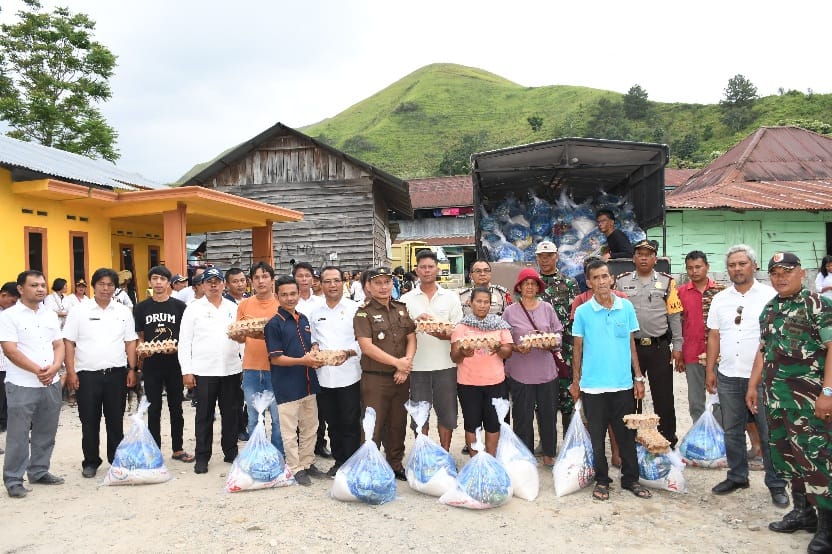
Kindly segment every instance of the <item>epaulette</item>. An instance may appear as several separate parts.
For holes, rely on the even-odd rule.
[[[499,291],[504,294],[508,292],[508,290],[507,288],[497,284],[498,285],[493,285],[493,288],[497,289]]]
[[[405,303],[400,301],[401,300],[392,300],[391,298],[391,303],[400,305],[401,306],[406,306],[406,304]]]
[[[472,289],[471,287],[467,287],[467,288],[462,289],[458,292],[460,296],[466,293],[471,291]]]
[[[671,274],[664,272],[657,272],[661,275],[666,277],[670,279],[674,279],[675,281],[675,277]]]
[[[616,281],[632,274],[634,273],[631,271],[627,272],[621,273],[615,276],[615,279]]]

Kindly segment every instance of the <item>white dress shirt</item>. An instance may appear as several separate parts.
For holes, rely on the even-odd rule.
[[[410,317],[415,321],[418,316],[426,313],[441,321],[448,321],[453,324],[457,323],[463,318],[463,313],[459,294],[437,285],[437,291],[430,300],[422,291],[420,286],[416,286],[413,290],[402,296],[399,300],[406,304]],[[442,340],[425,333],[417,332],[417,347],[413,362],[413,371],[436,371],[457,366],[450,358],[450,341]]]
[[[75,372],[94,371],[115,367],[124,367],[128,365],[125,343],[137,340],[132,311],[121,303],[111,299],[107,307],[102,309],[95,300],[81,303],[69,311],[63,330],[63,338],[75,342]]]
[[[318,343],[321,350],[353,350],[357,355],[348,358],[341,366],[323,366],[317,369],[319,382],[322,387],[329,388],[337,388],[349,386],[359,381],[361,377],[360,356],[360,350],[354,334],[353,319],[360,304],[350,299],[342,297],[340,301],[334,308],[330,308],[325,301],[320,305],[316,306],[307,317],[310,321],[312,341]]]
[[[316,308],[326,303],[323,297],[310,294],[310,296],[307,300],[300,296],[297,303],[296,310],[309,318],[310,313]]]
[[[187,306],[181,321],[178,348],[178,357],[183,375],[191,374],[201,376],[223,377],[240,373],[242,369],[241,345],[227,336],[228,327],[236,321],[237,304],[223,297],[219,307],[215,307],[206,297],[201,297]]]
[[[30,309],[21,302],[18,303],[0,313],[0,342],[16,342],[18,351],[41,367],[53,364],[54,359],[53,342],[61,339],[60,324],[55,312],[40,305],[37,310]],[[44,387],[35,374],[16,365],[6,357],[5,362],[6,377],[5,381],[19,386],[33,388]],[[53,377],[52,384],[61,378],[57,374]]]
[[[732,286],[721,291],[714,296],[707,319],[707,328],[719,330],[720,342],[720,358],[718,371],[727,377],[749,378],[755,356],[761,340],[759,322],[759,317],[764,307],[777,293],[773,288],[760,282],[755,279],[751,288],[743,295]],[[742,315],[739,324],[734,323],[739,315]],[[742,313],[738,314],[738,306],[742,306]]]

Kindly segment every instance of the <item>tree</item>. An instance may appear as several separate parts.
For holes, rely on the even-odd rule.
[[[29,9],[17,12],[17,23],[0,25],[0,117],[12,130],[7,134],[14,138],[34,142],[94,158],[99,157],[112,161],[120,157],[116,147],[117,132],[108,124],[95,105],[112,97],[109,82],[116,64],[116,57],[105,46],[93,40],[94,22],[85,14],[71,14],[67,8],[56,8],[50,13],[42,12],[40,0],[23,0]]]
[[[544,122],[543,118],[538,115],[527,117],[527,121],[531,128],[533,132],[538,132],[542,127]]]
[[[720,102],[723,113],[723,122],[730,128],[735,131],[740,131],[752,121],[755,115],[753,110],[754,104],[758,97],[756,87],[747,79],[742,74],[738,74],[729,80],[727,86],[724,90],[724,98]]]
[[[630,138],[630,131],[621,102],[614,102],[607,98],[602,96],[590,110],[590,118],[586,126],[585,133],[587,137],[621,140],[626,140]]]
[[[488,136],[485,131],[480,131],[477,135],[465,134],[457,145],[444,153],[438,169],[438,175],[462,175],[471,173],[471,165],[470,158],[472,154],[486,149]]]
[[[623,98],[623,106],[625,114],[629,119],[638,120],[646,118],[649,109],[648,94],[640,85],[636,84],[630,88],[628,92]]]

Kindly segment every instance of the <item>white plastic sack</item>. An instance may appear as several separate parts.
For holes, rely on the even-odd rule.
[[[672,450],[664,454],[650,454],[642,444],[636,444],[639,469],[639,482],[646,487],[680,493],[687,493],[684,471],[685,465],[678,453]]]
[[[553,469],[553,477],[556,496],[561,497],[575,492],[591,484],[595,479],[594,458],[590,436],[581,418],[581,401],[579,400],[576,404],[567,433]]]
[[[397,487],[394,472],[372,439],[376,421],[376,414],[373,408],[367,406],[362,423],[366,442],[337,470],[331,493],[332,498],[343,501],[359,501],[374,505],[383,504],[395,499]]]
[[[265,435],[265,412],[274,399],[273,393],[269,391],[253,394],[252,404],[258,412],[258,421],[245,447],[236,457],[228,474],[225,485],[225,490],[229,492],[235,492],[279,487],[293,485],[295,481],[281,454]]]
[[[684,437],[679,445],[678,450],[684,462],[692,466],[710,468],[727,468],[726,448],[723,428],[712,414],[713,406],[718,400],[717,395],[707,394],[706,409]]]
[[[481,427],[476,430],[477,441],[471,446],[477,452],[459,473],[455,487],[441,496],[438,501],[443,504],[472,509],[485,509],[497,507],[508,501],[512,495],[511,480],[505,468],[492,456],[486,452],[483,440],[483,431]]]
[[[504,421],[509,409],[509,400],[502,398],[493,398],[492,401],[501,425],[500,434],[496,452],[496,458],[505,468],[510,478],[514,496],[531,501],[535,500],[539,493],[539,477],[537,460],[522,441],[516,436],[511,427]]]
[[[143,396],[136,413],[130,416],[131,427],[118,446],[111,465],[101,484],[106,485],[128,485],[151,484],[169,481],[172,477],[165,465],[161,451],[151,434],[144,420],[144,416],[151,403]]]
[[[457,474],[455,463],[451,455],[428,437],[422,433],[422,429],[429,416],[430,403],[425,401],[417,402],[410,400],[404,404],[407,411],[415,422],[417,435],[412,448],[405,463],[405,471],[409,486],[416,491],[433,496],[439,497],[455,487]]]

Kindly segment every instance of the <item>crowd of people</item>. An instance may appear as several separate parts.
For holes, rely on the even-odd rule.
[[[756,281],[757,255],[748,245],[735,245],[726,253],[727,287],[711,280],[706,254],[692,250],[684,260],[689,281],[678,287],[672,276],[656,271],[658,243],[645,239],[630,247],[635,270],[613,277],[605,257],[586,260],[583,287],[557,271],[557,246],[545,240],[536,246],[538,269],[522,268],[511,291],[492,283],[490,262],[476,259],[470,266],[471,287],[458,292],[439,287],[437,256],[428,249],[417,253],[416,280],[405,293],[400,276],[385,267],[371,267],[356,277],[338,267],[294,263],[292,274],[280,276],[265,261],[254,264],[247,274],[240,268],[199,267],[190,281],[160,265],[149,270],[149,298],[122,304],[116,295],[126,276],[104,267],[91,275],[92,297],[85,296],[86,280],[78,279],[71,295],[64,279],[56,279],[49,294],[43,273],[29,269],[0,289],[0,338],[5,387],[0,406],[0,425],[7,429],[3,477],[9,497],[22,498],[32,491],[23,484],[59,485],[65,480],[49,471],[61,407],[61,382],[76,395],[82,433],[82,476],[93,478],[102,462],[99,420],[105,419],[107,460],[111,463],[122,437],[127,390],[141,380],[150,404],[148,428],[160,448],[163,397],[169,410],[171,456],[202,474],[209,472],[217,407],[223,460],[231,463],[259,419],[252,400],[256,392],[273,392],[268,434],[300,486],[333,475],[361,445],[361,415],[367,406],[377,412],[373,435],[398,479],[403,480],[408,400],[429,402],[435,412],[439,445],[449,451],[461,408],[466,453],[475,457],[476,429],[483,426],[485,451],[495,454],[501,425],[491,400],[498,397],[511,400],[511,423],[519,439],[551,468],[557,453],[557,413],[561,414],[564,433],[575,415],[585,418],[593,447],[596,480],[591,497],[602,502],[610,497],[610,464],[619,467],[621,487],[646,500],[652,493],[640,483],[634,431],[623,425],[623,416],[638,410],[648,384],[661,435],[673,446],[678,442],[672,372],[686,373],[691,417],[695,420],[704,413],[706,392],[718,394],[728,462],[727,477],[712,488],[714,495],[749,488],[749,471],[758,455],[773,504],[788,507],[790,486],[793,509],[768,527],[775,532],[813,531],[809,552],[832,551],[832,370],[826,370],[832,356],[832,304],[826,279],[832,265],[825,257],[816,292],[804,288],[805,272],[797,255],[777,252],[767,264],[772,286]],[[195,453],[184,450],[183,390],[191,390],[195,405]],[[141,343],[177,340],[176,352],[147,354]],[[235,331],[235,323],[252,319],[267,320],[262,332]],[[612,213],[598,213],[599,228],[610,236],[614,231]],[[558,336],[561,340],[536,347],[529,336]],[[335,460],[327,472],[315,465],[322,456]],[[582,399],[583,414],[573,414],[576,400]],[[752,436],[752,452],[746,450],[746,431]],[[607,436],[611,443],[611,461],[605,456]]]

